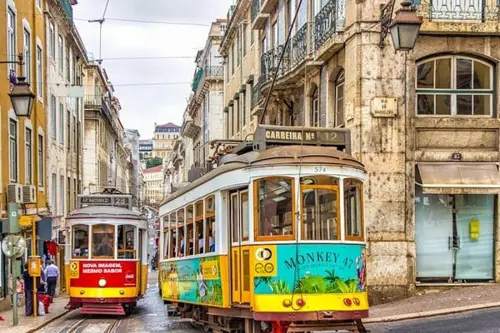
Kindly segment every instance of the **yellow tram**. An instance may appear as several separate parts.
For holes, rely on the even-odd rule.
[[[161,293],[165,302],[172,303],[184,317],[193,318],[195,322],[216,332],[305,332],[326,328],[347,328],[353,331],[365,332],[361,319],[368,317],[369,306],[366,287],[365,234],[363,219],[363,185],[366,175],[363,165],[348,154],[350,138],[348,130],[267,126],[261,125],[257,129],[253,143],[243,143],[238,153],[224,156],[216,168],[187,186],[167,197],[160,209],[162,235],[160,239],[160,263]]]
[[[147,219],[140,213],[132,209],[132,196],[121,193],[115,190],[106,190],[101,194],[82,195],[78,196],[78,208],[70,213],[67,219],[69,224],[71,236],[70,242],[71,252],[66,261],[66,277],[70,299],[67,308],[74,309],[79,307],[82,314],[110,314],[123,315],[128,314],[135,308],[137,301],[145,295],[147,283]]]

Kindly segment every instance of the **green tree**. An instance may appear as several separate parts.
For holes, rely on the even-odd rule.
[[[146,168],[152,168],[162,164],[163,162],[162,158],[156,157],[149,159],[146,162]]]

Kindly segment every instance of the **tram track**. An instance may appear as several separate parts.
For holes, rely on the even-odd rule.
[[[107,321],[112,321],[101,333],[116,333],[117,328],[122,320],[123,319],[102,319],[87,317],[77,321],[70,326],[63,329],[58,333],[81,333],[87,328],[92,325],[102,325],[107,324]],[[96,321],[93,324],[92,320]]]

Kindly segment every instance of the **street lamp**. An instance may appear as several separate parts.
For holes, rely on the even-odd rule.
[[[18,82],[14,85],[12,90],[9,94],[14,111],[17,117],[30,117],[32,110],[35,96],[31,90],[29,84],[25,81],[25,77],[20,76],[22,77],[18,77]]]
[[[414,48],[419,31],[423,21],[421,17],[417,16],[416,10],[411,8],[411,3],[405,0],[401,4],[401,8],[397,11],[394,20],[392,17],[395,0],[391,0],[387,5],[381,5],[381,33],[379,45],[382,49],[384,46],[384,39],[390,31],[395,51],[410,51]]]

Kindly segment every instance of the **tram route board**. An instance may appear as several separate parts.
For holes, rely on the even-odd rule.
[[[132,195],[104,195],[94,194],[92,195],[78,195],[78,209],[85,207],[92,206],[111,206],[120,207],[132,210]]]

